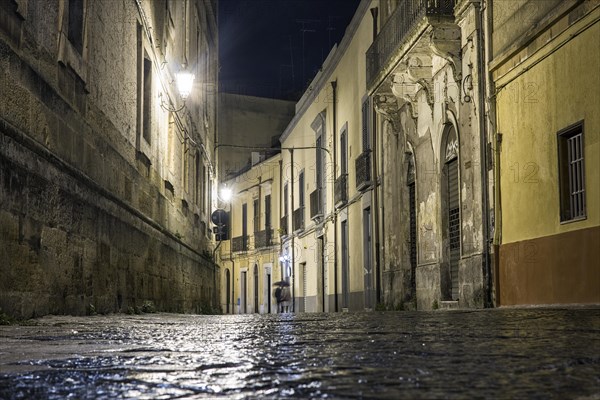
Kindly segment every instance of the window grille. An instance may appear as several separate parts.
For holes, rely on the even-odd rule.
[[[583,136],[583,123],[579,123],[558,133],[559,167],[560,214],[561,222],[585,218],[586,214],[585,179],[584,153]]]

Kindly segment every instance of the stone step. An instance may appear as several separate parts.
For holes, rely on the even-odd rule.
[[[441,300],[439,309],[442,310],[458,310],[459,308],[459,302],[457,301],[442,301]]]

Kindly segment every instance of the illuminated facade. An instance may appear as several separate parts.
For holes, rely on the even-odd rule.
[[[221,267],[221,308],[224,313],[277,313],[277,304],[272,295],[275,282],[290,278],[290,271],[280,269],[280,236],[279,225],[282,196],[280,183],[282,171],[280,154],[254,163],[250,169],[223,183],[223,187],[230,191],[230,198],[219,198],[220,208],[228,213],[228,238],[219,245],[217,261]]]
[[[0,187],[0,307],[9,314],[24,317],[48,314],[135,311],[141,308],[183,312],[205,312],[218,307],[218,268],[210,259],[212,247],[208,225],[213,199],[211,195],[216,174],[213,153],[216,120],[217,36],[214,0],[146,0],[126,1],[52,0],[46,1],[8,0],[0,2]]]

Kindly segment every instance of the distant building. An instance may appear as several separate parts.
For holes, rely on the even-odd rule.
[[[134,311],[145,306],[164,311],[201,312],[216,308],[218,300],[218,268],[211,260],[212,245],[207,227],[213,202],[212,192],[217,172],[213,153],[216,121],[217,34],[215,0],[187,0],[92,1],[82,0],[2,0],[0,8],[0,206],[0,308],[21,318],[47,314]],[[179,71],[195,74],[193,86],[177,87]]]
[[[224,313],[277,313],[277,304],[272,295],[275,283],[290,278],[290,272],[281,268],[279,260],[280,252],[280,237],[283,232],[279,231],[281,202],[283,198],[281,183],[282,169],[280,153],[254,164],[246,171],[224,182],[222,187],[231,190],[231,199],[223,199],[220,203],[221,208],[228,213],[228,226],[227,239],[220,244],[217,261],[221,267],[221,308]]]
[[[495,95],[491,99],[495,105],[496,115],[491,117],[496,129],[495,140],[496,233],[495,242],[499,249],[497,264],[497,305],[581,303],[600,303],[600,126],[600,3],[596,1],[569,1],[547,0],[514,2],[492,1],[490,71]]]
[[[217,153],[220,181],[224,181],[238,175],[258,162],[278,152],[280,146],[279,137],[293,116],[294,112],[294,102],[282,100],[226,93],[220,93],[218,109],[218,149]]]

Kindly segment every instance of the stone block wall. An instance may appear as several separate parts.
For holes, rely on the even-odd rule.
[[[209,208],[202,210],[192,194],[176,183],[174,193],[165,188],[161,165],[165,162],[165,150],[155,145],[148,162],[140,159],[136,144],[136,69],[135,64],[136,28],[139,18],[134,2],[88,2],[87,39],[85,74],[60,59],[56,27],[65,9],[63,0],[39,2],[7,0],[0,5],[0,273],[0,307],[4,312],[24,318],[53,313],[123,312],[151,301],[158,310],[176,312],[205,312],[215,308],[218,297],[218,268],[210,261],[211,245],[205,229]],[[152,124],[156,144],[166,133],[165,124],[157,111]],[[211,134],[210,128],[192,138],[198,143]],[[162,4],[142,2],[148,13]],[[110,17],[110,10],[117,12],[119,18]],[[176,177],[183,182],[180,167]]]

